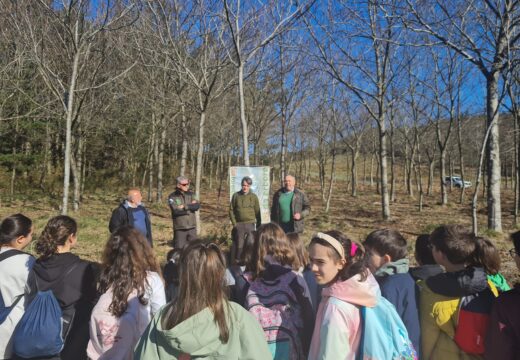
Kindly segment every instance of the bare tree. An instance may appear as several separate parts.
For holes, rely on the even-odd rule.
[[[520,36],[519,26],[520,22],[520,0],[500,0],[459,2],[455,3],[448,0],[438,0],[426,2],[417,0],[406,0],[407,6],[403,8],[402,18],[407,27],[418,33],[425,34],[436,41],[432,45],[441,44],[452,49],[479,69],[486,81],[486,102],[487,124],[490,128],[489,137],[486,137],[487,177],[488,228],[502,232],[501,206],[499,129],[498,125],[500,100],[499,95],[499,84],[501,73],[507,68],[509,51],[518,47]]]

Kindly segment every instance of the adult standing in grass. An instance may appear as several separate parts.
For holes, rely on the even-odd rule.
[[[310,203],[305,193],[294,186],[296,185],[295,177],[291,175],[286,175],[284,181],[284,186],[274,194],[271,209],[271,221],[280,225],[283,230],[287,233],[293,232],[298,233],[302,233],[304,230],[304,218],[310,213]]]
[[[141,202],[142,200],[142,195],[140,189],[136,188],[129,188],[126,200],[121,203],[117,208],[113,210],[109,225],[109,229],[110,233],[114,233],[120,227],[128,225],[132,226],[139,230],[147,239],[151,246],[153,246],[152,239],[151,223],[149,214],[147,210]]]
[[[255,229],[255,223],[257,228],[261,225],[261,217],[259,201],[257,195],[250,191],[253,182],[251,178],[247,176],[241,180],[241,190],[233,194],[230,205],[229,214],[233,226],[232,235],[231,258],[231,262],[235,263],[240,260],[246,237],[253,237],[252,233]]]
[[[174,231],[173,244],[175,248],[183,249],[188,244],[190,240],[194,240],[197,238],[196,229],[196,221],[195,212],[199,210],[201,204],[194,198],[194,194],[189,189],[190,183],[189,179],[183,176],[179,176],[176,180],[177,183],[175,191],[168,196],[168,203],[171,209]]]

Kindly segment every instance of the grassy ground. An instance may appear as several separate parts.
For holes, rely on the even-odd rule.
[[[413,243],[418,234],[431,231],[440,224],[458,223],[471,226],[469,199],[469,193],[465,205],[458,204],[458,189],[451,192],[448,206],[439,206],[439,189],[434,189],[435,196],[425,196],[423,210],[419,212],[418,199],[409,197],[401,188],[398,192],[396,201],[391,204],[392,220],[388,222],[381,221],[380,196],[369,185],[361,186],[357,197],[350,196],[345,183],[339,181],[336,185],[329,213],[325,213],[317,183],[302,184],[302,188],[309,196],[312,207],[311,214],[306,220],[304,241],[308,242],[312,233],[322,230],[339,229],[357,240],[362,240],[370,232],[378,228],[389,227],[397,229],[406,237],[410,244],[410,257],[413,263]],[[77,212],[69,213],[79,222],[78,246],[74,251],[81,256],[98,262],[104,245],[109,235],[108,223],[111,212],[118,204],[118,199],[124,195],[108,193],[100,190],[94,193],[86,194],[81,209]],[[201,206],[202,237],[222,243],[230,241],[231,225],[227,214],[228,208],[228,194],[223,192],[218,200],[216,190],[203,191]],[[32,218],[35,223],[35,236],[39,235],[48,219],[59,213],[53,200],[34,196],[34,200],[19,200],[0,203],[0,214],[2,218],[12,213],[21,212]],[[484,231],[484,234],[492,237],[501,253],[503,261],[503,272],[507,278],[515,282],[520,280],[512,259],[506,251],[512,247],[506,236],[515,229],[510,209],[512,208],[512,192],[505,188],[502,195],[503,203],[503,212],[504,234],[495,234]],[[172,224],[169,210],[165,200],[161,203],[147,204],[152,217],[153,237],[157,255],[162,262],[169,248],[168,243],[172,237]],[[483,230],[486,223],[485,205],[483,202],[479,214],[479,224]],[[168,194],[174,187],[169,187],[163,193]]]

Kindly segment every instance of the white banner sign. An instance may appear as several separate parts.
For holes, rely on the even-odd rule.
[[[250,167],[241,167],[238,166],[229,168],[229,174],[230,194],[229,199],[231,202],[232,195],[236,192],[241,190],[241,179],[246,176],[250,177],[253,181],[250,191],[256,194],[259,200],[261,213],[262,223],[266,223],[270,222],[269,194],[270,186],[270,168],[266,166]]]

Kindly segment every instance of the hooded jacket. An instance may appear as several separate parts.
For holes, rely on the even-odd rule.
[[[86,359],[86,350],[89,339],[89,321],[91,312],[97,300],[96,281],[97,269],[93,263],[83,260],[68,251],[67,253],[56,254],[44,259],[38,259],[33,268],[34,277],[30,283],[31,293],[35,294],[37,290],[43,291],[51,289],[62,310],[63,319],[71,320],[70,327],[64,323],[64,333],[68,334],[65,340],[65,344],[60,356],[62,360],[75,360]]]
[[[379,286],[371,272],[365,281],[361,281],[360,276],[356,275],[344,281],[339,281],[323,289],[321,302],[318,311],[308,359],[313,360],[340,360],[355,359],[362,335],[360,311],[360,306],[372,307],[376,306],[380,291]]]
[[[0,261],[0,273],[2,277],[0,283],[0,295],[5,306],[12,307],[7,317],[0,325],[0,359],[9,359],[12,355],[12,336],[15,329],[25,310],[26,305],[26,299],[25,294],[31,268],[33,267],[35,260],[33,256],[21,252]],[[0,249],[0,254],[11,251],[10,248],[4,247]]]
[[[208,307],[169,330],[164,330],[161,323],[162,317],[166,313],[167,305],[156,315],[143,334],[135,350],[134,358],[152,360],[189,359],[190,357],[200,359],[217,359],[236,360],[234,359],[267,360],[272,359],[262,329],[254,317],[239,305],[230,301],[226,311],[229,334],[228,342],[224,344],[219,338],[220,334],[218,326],[215,322],[213,314]]]
[[[491,315],[490,325],[486,339],[485,352],[485,359],[520,360],[520,288],[516,288],[500,295],[494,303]]]
[[[470,267],[461,271],[441,273],[418,283],[420,290],[420,317],[422,341],[421,358],[426,360],[431,359],[451,360],[456,359],[480,359],[480,356],[467,354],[459,348],[453,339],[458,321],[459,305],[462,297],[472,295],[485,290],[488,286],[486,273],[482,268]]]

